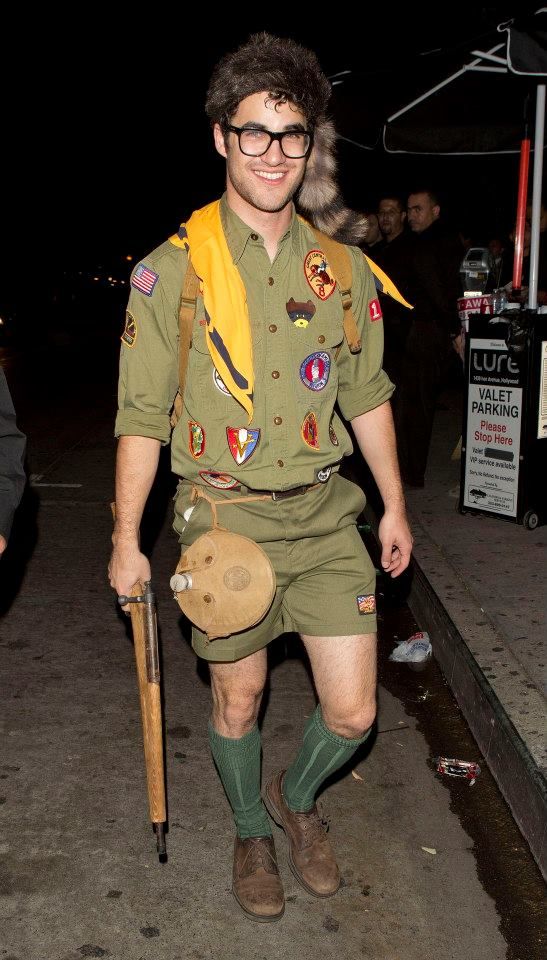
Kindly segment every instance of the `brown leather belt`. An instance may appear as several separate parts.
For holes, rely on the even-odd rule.
[[[284,500],[296,496],[304,494],[311,489],[321,485],[320,483],[315,483],[313,484],[304,485],[282,491],[260,490],[252,490],[251,493],[261,496],[270,496],[273,501]]]

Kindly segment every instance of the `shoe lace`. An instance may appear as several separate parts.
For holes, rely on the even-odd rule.
[[[249,843],[249,847],[246,859],[246,868],[251,874],[262,866],[267,873],[276,873],[276,867],[275,862],[265,842],[265,838],[259,837],[248,838]]]
[[[294,813],[302,832],[302,847],[308,847],[317,840],[322,840],[325,838],[330,826],[330,817],[325,816],[322,808],[319,812],[317,805],[311,811],[303,813]]]

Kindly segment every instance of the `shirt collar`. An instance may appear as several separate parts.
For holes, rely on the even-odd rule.
[[[248,243],[263,242],[263,237],[256,231],[245,223],[228,205],[226,194],[225,192],[220,199],[220,212],[222,225],[225,233],[226,239],[234,264],[238,263],[246,249]],[[293,205],[291,221],[286,232],[280,239],[280,243],[284,242],[288,236],[291,236],[295,251],[299,229],[298,219]]]

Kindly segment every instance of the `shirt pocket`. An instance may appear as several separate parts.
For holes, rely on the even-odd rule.
[[[199,299],[193,327],[192,339],[189,355],[184,398],[186,407],[190,415],[200,422],[204,419],[211,421],[220,421],[231,415],[235,408],[239,406],[226,387],[214,365],[207,343],[207,330],[203,302]]]
[[[300,341],[296,337],[292,337],[292,349],[293,363],[296,369],[295,386],[295,404],[301,441],[305,448],[323,456],[327,450],[330,454],[337,449],[332,442],[329,431],[338,392],[338,371],[335,357],[339,346],[343,339],[343,324],[339,323],[318,321],[314,318],[310,325],[317,323],[313,330],[306,330],[307,336]]]
[[[330,403],[334,402],[338,388],[338,374],[336,364],[336,355],[344,336],[342,322],[336,322],[314,318],[305,332],[305,336],[299,337],[296,329],[291,338],[292,362],[296,371],[296,399],[299,404],[307,402],[322,405],[326,400]]]

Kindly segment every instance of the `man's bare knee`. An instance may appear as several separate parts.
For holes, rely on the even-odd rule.
[[[374,705],[368,705],[358,710],[347,711],[341,710],[328,711],[323,711],[323,719],[328,729],[339,736],[349,739],[361,739],[370,728],[374,722],[376,714],[376,709]]]
[[[213,686],[212,693],[213,705],[212,718],[214,727],[221,735],[232,738],[239,738],[251,731],[257,720],[263,689],[257,690],[251,688],[234,690]]]
[[[212,723],[217,732],[228,738],[240,738],[250,731],[256,723],[266,679],[266,654],[262,650],[235,664],[210,664],[211,686],[213,707],[212,712]]]

